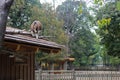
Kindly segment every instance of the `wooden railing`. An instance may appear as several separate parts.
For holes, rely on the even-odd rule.
[[[40,71],[36,71],[35,74],[36,80],[75,80],[75,71],[73,70],[68,70],[70,71],[66,70],[42,70],[44,71],[38,70]]]
[[[81,71],[67,70],[46,70],[40,71],[41,70],[37,71],[36,72],[36,79],[34,80],[120,80],[120,71]]]

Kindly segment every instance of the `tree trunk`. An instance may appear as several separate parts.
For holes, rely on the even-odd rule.
[[[9,12],[9,10],[14,0],[0,0],[0,50],[2,47],[2,45],[4,37],[6,27],[7,19]]]

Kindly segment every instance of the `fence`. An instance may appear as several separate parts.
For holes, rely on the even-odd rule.
[[[40,71],[41,70],[35,72],[35,77],[36,79],[34,80],[75,80],[75,71],[73,70],[65,71],[67,70],[48,70]]]
[[[36,80],[120,80],[120,72],[118,71],[81,71],[67,70],[56,70],[52,71],[50,70],[47,70],[43,71],[36,71],[36,75],[34,76],[36,76]]]

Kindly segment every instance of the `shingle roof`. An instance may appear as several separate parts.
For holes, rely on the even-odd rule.
[[[43,46],[54,48],[59,48],[60,49],[64,46],[62,45],[57,44],[57,43],[42,39],[37,39],[31,36],[30,32],[24,30],[16,29],[18,28],[7,27],[6,29],[5,40],[15,41],[16,42],[30,44],[30,45]]]

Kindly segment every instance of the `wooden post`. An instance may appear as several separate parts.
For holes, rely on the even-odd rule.
[[[73,80],[76,80],[75,71],[74,69],[73,72]]]
[[[39,71],[38,80],[42,80],[42,70],[40,68]]]
[[[64,64],[63,67],[64,65],[64,70],[67,70],[67,61],[66,60]]]

